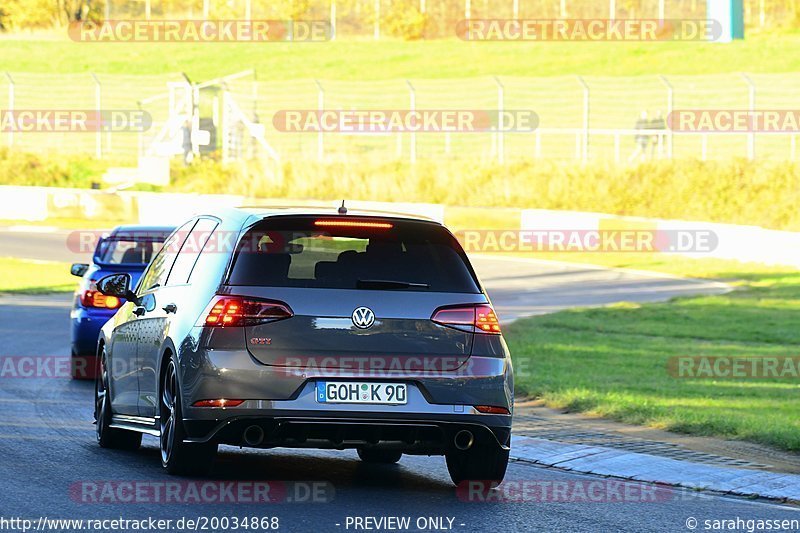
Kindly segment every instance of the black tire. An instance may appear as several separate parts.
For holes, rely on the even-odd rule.
[[[402,458],[402,452],[390,450],[370,449],[365,449],[359,448],[357,451],[359,458],[363,461],[368,463],[389,464],[397,463]]]
[[[465,481],[485,481],[501,483],[505,475],[509,459],[510,450],[504,450],[498,446],[488,447],[474,446],[468,450],[451,450],[446,453],[446,461],[449,474],[454,484],[458,485]]]
[[[108,393],[109,389],[108,385],[109,381],[107,369],[107,363],[105,347],[101,351],[99,373],[95,381],[95,408],[96,438],[98,443],[102,448],[132,450],[136,450],[141,446],[142,434],[138,432],[111,427],[112,419],[112,412]]]
[[[212,467],[218,448],[217,444],[199,443],[190,443],[184,442],[186,435],[182,422],[181,396],[174,359],[170,358],[167,362],[161,378],[160,395],[160,436],[159,440],[162,466],[170,475],[200,476],[208,474]]]

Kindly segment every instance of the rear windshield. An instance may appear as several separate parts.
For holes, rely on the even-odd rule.
[[[230,285],[385,290],[398,290],[473,293],[480,292],[463,250],[455,239],[442,226],[421,222],[351,217],[334,218],[278,217],[267,219],[250,229],[239,243],[229,279]]]
[[[100,242],[95,253],[95,262],[110,265],[147,265],[155,254],[161,249],[168,234],[148,232],[142,232],[137,234],[127,235],[115,235]]]

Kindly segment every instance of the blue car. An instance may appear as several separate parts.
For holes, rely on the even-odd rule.
[[[73,379],[95,379],[97,341],[100,329],[125,301],[121,299],[104,295],[97,291],[96,282],[104,276],[117,273],[129,273],[135,282],[139,278],[151,259],[161,248],[174,227],[133,225],[115,227],[108,235],[98,240],[91,264],[76,263],[71,266],[71,274],[83,278],[75,292],[71,314],[71,354],[72,358],[71,373]]]

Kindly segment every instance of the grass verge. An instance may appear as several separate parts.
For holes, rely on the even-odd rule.
[[[588,166],[533,160],[523,161],[507,166],[487,164],[466,160],[426,161],[414,165],[399,161],[350,164],[337,162],[322,164],[306,161],[286,162],[282,177],[272,177],[254,165],[223,165],[206,159],[196,165],[174,169],[170,191],[243,195],[258,198],[315,198],[321,200],[339,199],[431,202],[454,206],[503,208],[507,207],[588,211],[612,214],[690,220],[707,220],[800,231],[800,164],[789,162],[753,162],[742,160],[719,162],[689,160],[651,162],[632,167],[597,164]],[[505,228],[516,228],[519,221],[514,221]]]
[[[795,231],[800,230],[800,163],[735,160],[720,162],[691,160],[650,162],[631,167],[599,164],[586,166],[548,161],[526,160],[507,166],[466,160],[423,161],[415,165],[402,161],[365,161],[360,164],[333,162],[322,164],[309,161],[287,161],[280,176],[272,175],[254,161],[226,165],[210,159],[203,159],[188,167],[178,164],[172,167],[172,183],[167,188],[141,184],[134,189],[152,191],[242,195],[250,198],[339,200],[343,199],[441,203],[448,206],[495,208],[496,214],[482,214],[489,224],[464,228],[496,227],[500,220],[506,221],[505,228],[516,228],[519,220],[500,213],[507,207],[599,212],[611,214],[686,220],[707,220]],[[89,159],[62,161],[56,156],[14,153],[0,148],[0,184],[87,188],[101,179],[102,169]],[[117,201],[95,216],[107,220],[122,217],[123,202]],[[81,214],[77,208],[57,216],[78,218]],[[460,216],[457,226],[469,225],[466,217]]]
[[[728,261],[697,261],[666,258],[606,258],[605,266],[623,266],[732,282],[739,289],[726,295],[679,298],[666,303],[616,305],[597,309],[577,309],[517,321],[506,328],[506,336],[517,366],[517,384],[519,391],[542,399],[550,406],[576,412],[585,412],[626,422],[684,433],[758,442],[791,451],[800,451],[800,379],[677,379],[666,371],[670,356],[797,356],[800,351],[800,271],[749,265]],[[570,260],[593,262],[591,257],[573,255]]]
[[[793,33],[751,35],[745,40],[724,45],[696,42],[607,42],[594,44],[581,42],[466,42],[455,39],[420,41],[338,39],[322,43],[218,43],[206,46],[192,46],[185,43],[143,42],[88,43],[70,41],[65,32],[59,37],[47,39],[8,37],[2,39],[3,54],[0,69],[12,72],[135,74],[162,74],[166,72],[186,72],[193,80],[205,80],[252,68],[261,74],[290,73],[292,78],[355,80],[375,80],[401,78],[445,78],[479,76],[552,76],[581,74],[588,76],[650,75],[654,72],[665,74],[703,74],[729,72],[796,72],[800,67],[800,57],[796,52],[800,44],[800,35]],[[71,61],[63,61],[64,57],[75,58]]]
[[[69,263],[15,259],[17,258],[0,257],[0,293],[33,294],[39,294],[57,292],[71,292],[76,288],[77,278],[73,277],[69,271],[70,267]]]

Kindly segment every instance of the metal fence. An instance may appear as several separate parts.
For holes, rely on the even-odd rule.
[[[423,26],[420,33],[412,32],[411,36],[429,38],[454,37],[457,22],[466,19],[486,19],[535,18],[546,19],[569,18],[587,18],[702,19],[706,17],[707,0],[312,0],[304,4],[298,4],[289,0],[267,2],[260,0],[108,0],[105,13],[106,19],[133,18],[187,18],[280,19],[284,18],[330,20],[335,28],[337,36],[370,36],[375,39],[393,35],[403,37],[410,36],[398,34],[396,21],[402,20],[404,24],[412,20]],[[798,27],[799,0],[744,0],[746,26],[753,28]]]
[[[85,133],[1,132],[0,144],[23,151],[67,153],[134,162],[141,155],[173,156],[181,152],[181,128],[190,120],[194,131],[202,130],[210,133],[194,136],[196,152],[218,152],[225,161],[263,156],[275,160],[362,161],[369,158],[413,161],[448,158],[472,158],[506,163],[525,158],[619,162],[673,158],[724,159],[734,157],[777,160],[798,159],[797,133],[680,133],[665,129],[649,131],[652,140],[645,153],[637,153],[636,124],[642,113],[665,117],[674,110],[800,110],[800,74],[731,74],[688,76],[592,77],[570,76],[541,78],[513,77],[428,80],[389,80],[365,82],[321,80],[262,80],[251,71],[195,84],[179,73],[161,76],[6,74],[0,76],[0,109],[144,109],[154,118],[152,128],[144,133]],[[539,127],[533,132],[347,134],[343,133],[292,133],[277,131],[272,118],[281,110],[322,110],[531,110],[539,114]]]
[[[392,80],[361,82],[320,80],[248,81],[229,87],[243,109],[252,109],[263,121],[266,141],[283,157],[324,160],[355,160],[366,157],[405,159],[413,162],[418,159],[463,158],[494,159],[502,163],[523,158],[624,162],[645,159],[676,158],[720,159],[739,157],[754,159],[793,160],[798,158],[797,135],[766,133],[680,133],[669,130],[651,131],[652,140],[645,153],[637,153],[636,124],[644,111],[651,118],[666,117],[674,110],[751,110],[800,109],[800,73],[793,74],[609,77],[566,77],[532,78],[512,77],[433,80]],[[270,120],[278,110],[321,109],[341,110],[390,109],[534,110],[541,119],[535,132],[495,133],[398,133],[378,135],[335,133],[286,133],[277,130]]]
[[[40,110],[76,110],[80,111],[111,110],[141,110],[140,101],[166,93],[170,83],[186,83],[186,79],[180,74],[146,76],[135,75],[12,73],[7,72],[0,75],[0,107],[5,111]],[[9,128],[4,128],[0,135],[0,146],[8,146],[20,151],[35,152],[55,152],[67,155],[89,155],[99,158],[112,157],[116,159],[135,160],[140,152],[141,137],[138,133],[121,131],[112,133],[99,131],[75,132],[50,132],[44,131],[16,132]],[[167,120],[170,112],[167,99],[148,106],[147,110],[153,118],[155,127]]]

